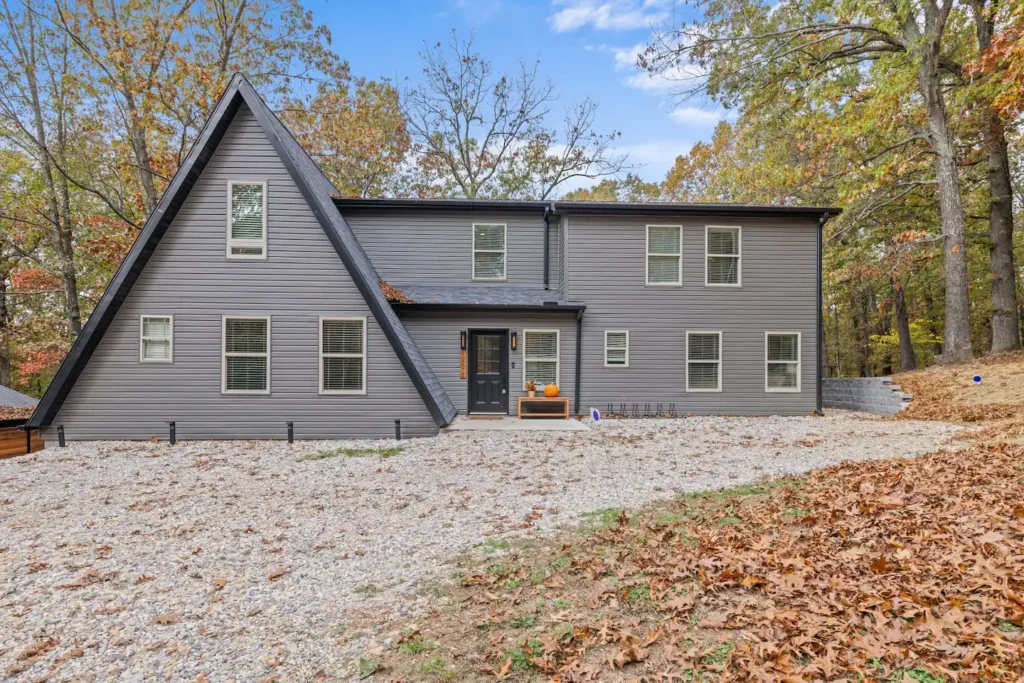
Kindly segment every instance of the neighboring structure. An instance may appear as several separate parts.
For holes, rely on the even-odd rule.
[[[38,404],[38,400],[5,386],[0,385],[0,407],[29,408],[36,406]]]
[[[290,421],[297,438],[386,437],[400,420],[403,436],[433,435],[459,412],[507,414],[528,381],[557,384],[577,413],[589,406],[661,404],[682,414],[806,414],[821,408],[818,366],[821,227],[839,209],[765,206],[454,200],[344,200],[244,79],[236,75],[29,421],[48,437],[61,425],[68,439],[166,438],[171,421],[182,439],[284,438]]]

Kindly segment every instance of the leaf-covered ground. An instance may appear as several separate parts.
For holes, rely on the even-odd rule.
[[[915,396],[901,418],[984,423],[983,428],[964,433],[970,440],[986,443],[1008,440],[1024,444],[1024,351],[976,359],[964,365],[948,366],[934,366],[917,371],[895,375],[895,381]],[[974,383],[974,376],[981,376],[982,382]]]
[[[487,560],[465,560],[465,574],[444,608],[403,632],[379,660],[362,662],[364,672],[397,680],[697,681],[701,680],[1020,681],[1024,675],[1024,447],[979,445],[958,451],[945,451],[915,459],[850,463],[818,471],[807,477],[729,491],[683,497],[632,514],[611,510],[596,513],[588,527],[557,539],[516,546]]]

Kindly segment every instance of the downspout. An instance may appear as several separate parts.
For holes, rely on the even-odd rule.
[[[550,217],[553,211],[554,203],[545,206],[543,216],[544,225],[543,264],[543,280],[545,292],[549,290],[549,251]]]
[[[576,332],[576,348],[575,367],[574,408],[576,416],[580,415],[581,377],[582,328],[583,310],[577,311]]]
[[[819,220],[817,234],[817,274],[816,293],[817,315],[816,352],[817,363],[816,382],[816,412],[819,416],[823,416],[823,377],[824,365],[823,342],[822,282],[823,228],[830,215],[825,211]]]

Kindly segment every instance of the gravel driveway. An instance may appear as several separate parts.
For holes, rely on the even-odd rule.
[[[108,442],[76,444],[0,462],[0,674],[32,682],[52,673],[54,679],[115,680],[168,679],[306,680],[350,674],[360,642],[346,625],[354,619],[385,618],[421,608],[429,599],[412,592],[451,575],[446,559],[497,534],[530,533],[578,521],[581,513],[603,508],[634,506],[679,492],[734,486],[762,478],[797,473],[845,460],[917,455],[946,444],[957,428],[944,423],[889,420],[837,412],[825,418],[689,418],[673,420],[605,420],[585,432],[459,432],[401,443],[402,452],[386,451],[396,442],[202,442],[188,443]],[[320,458],[334,449],[374,449],[373,453],[351,450]]]

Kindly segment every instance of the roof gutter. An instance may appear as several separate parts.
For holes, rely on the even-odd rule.
[[[554,210],[554,203],[545,206],[543,214],[544,229],[543,260],[543,281],[545,291],[549,291],[549,251],[550,217]]]
[[[816,353],[817,362],[816,377],[816,412],[819,416],[823,416],[823,380],[824,360],[823,315],[822,306],[823,300],[822,289],[823,228],[831,214],[826,210],[821,216],[818,222],[818,227],[816,239],[817,263],[817,275],[816,292],[817,314]]]

